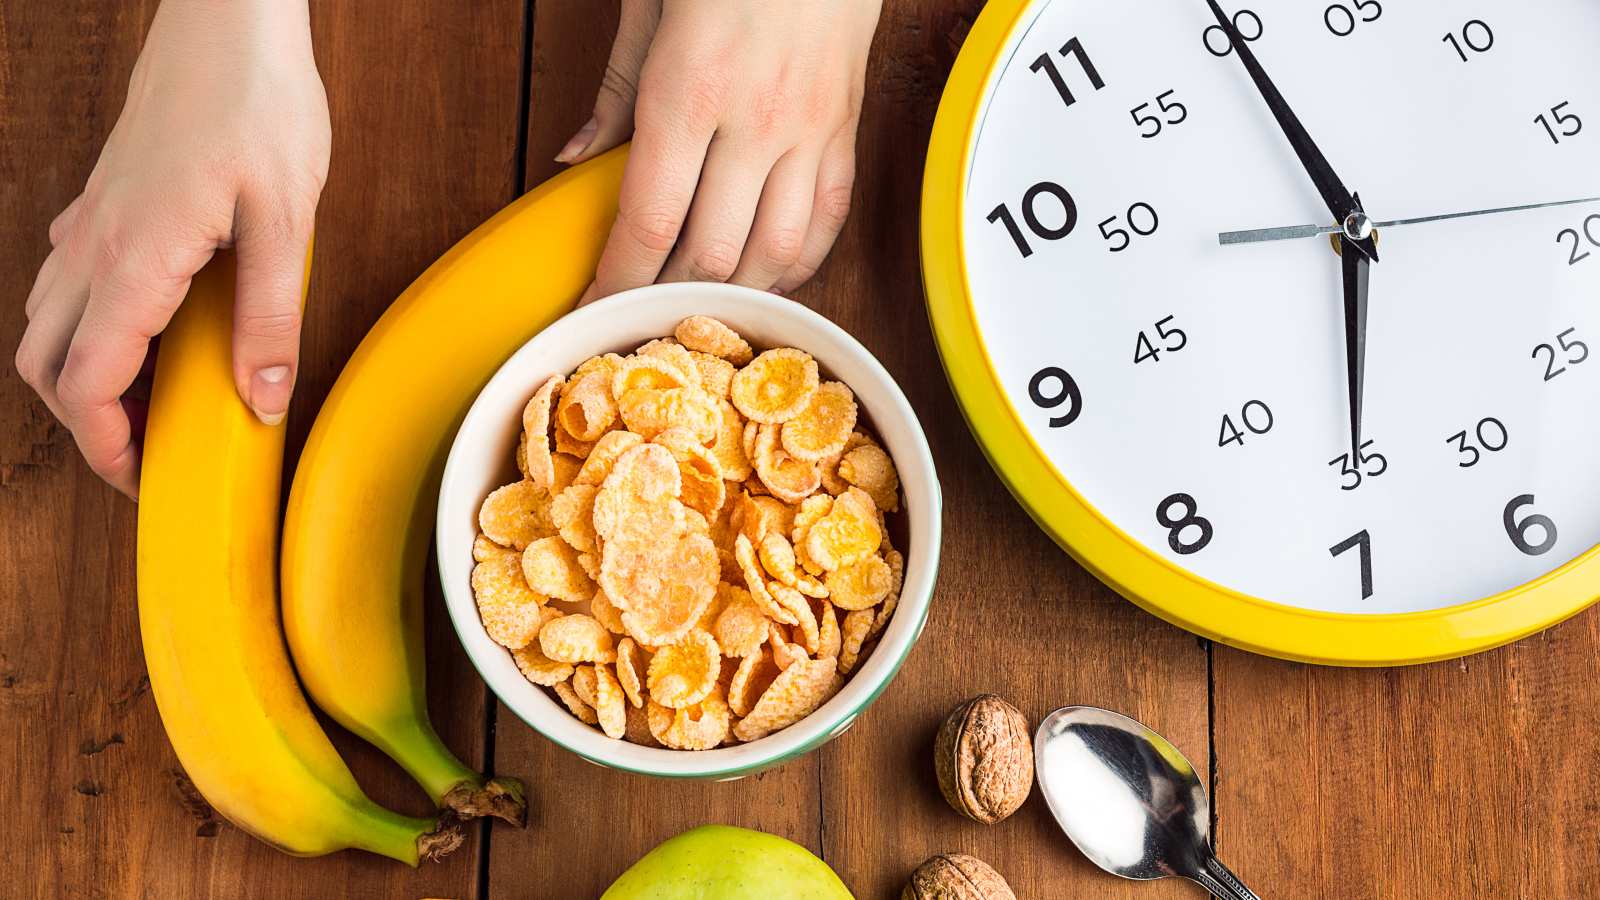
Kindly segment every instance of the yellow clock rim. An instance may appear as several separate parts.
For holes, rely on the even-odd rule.
[[[1031,4],[1029,0],[990,0],[970,30],[949,77],[935,120],[924,175],[921,226],[921,260],[929,316],[943,364],[965,418],[995,470],[1034,520],[1087,570],[1139,607],[1184,629],[1233,647],[1280,658],[1328,665],[1373,666],[1415,664],[1463,656],[1515,641],[1582,611],[1600,595],[1600,545],[1533,581],[1496,595],[1435,610],[1398,614],[1351,614],[1306,610],[1245,595],[1197,576],[1154,553],[1102,516],[1052,464],[1030,435],[998,381],[979,334],[965,267],[962,224],[970,147],[976,133],[984,90],[1011,34]]]

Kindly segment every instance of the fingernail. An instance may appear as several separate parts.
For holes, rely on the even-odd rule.
[[[586,123],[567,143],[554,159],[558,162],[567,163],[579,157],[592,143],[598,131],[598,121],[592,116]]]
[[[288,367],[279,365],[262,369],[256,372],[252,379],[250,399],[250,405],[260,421],[269,426],[281,424],[285,418],[292,386],[289,381],[290,371]]]

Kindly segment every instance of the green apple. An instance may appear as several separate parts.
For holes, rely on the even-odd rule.
[[[854,900],[853,896],[827,865],[798,844],[768,833],[729,826],[709,825],[689,830],[659,845],[622,874],[603,895],[601,900],[798,900]]]

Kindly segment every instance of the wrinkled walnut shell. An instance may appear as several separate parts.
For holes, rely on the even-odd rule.
[[[1034,775],[1034,759],[1028,722],[1021,712],[997,695],[982,694],[960,705],[945,720],[936,738],[935,765],[940,790],[953,809],[982,824],[994,824],[1010,816],[1024,803],[1031,791]]]
[[[902,893],[901,900],[1016,900],[1015,895],[1003,877],[986,863],[972,856],[956,853],[935,855],[917,868]]]

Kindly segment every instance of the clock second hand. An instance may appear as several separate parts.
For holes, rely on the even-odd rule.
[[[1373,227],[1379,229],[1429,223],[1474,217],[1595,203],[1600,203],[1600,197],[1588,197],[1568,200],[1476,210],[1394,220],[1372,222]],[[1344,226],[1300,225],[1294,226],[1223,232],[1219,234],[1219,243],[1225,245],[1308,238],[1344,232]]]

